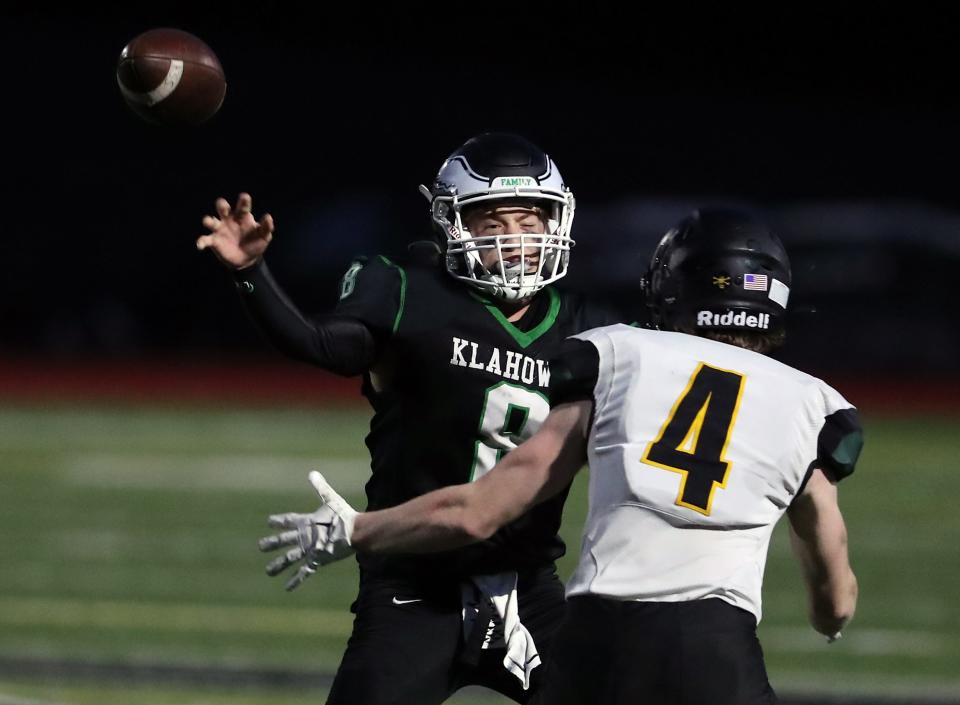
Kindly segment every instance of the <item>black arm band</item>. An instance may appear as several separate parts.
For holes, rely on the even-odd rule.
[[[252,267],[234,272],[235,281],[245,307],[267,339],[283,353],[295,359],[310,363],[339,375],[351,376],[363,373],[371,367],[377,356],[377,347],[373,334],[363,322],[352,317],[332,315],[311,319],[305,317],[274,280],[265,263],[261,261]]]

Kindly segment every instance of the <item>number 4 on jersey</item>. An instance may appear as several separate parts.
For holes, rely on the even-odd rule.
[[[741,400],[744,378],[740,373],[715,368],[700,362],[683,392],[675,403],[657,438],[648,444],[641,461],[649,465],[682,474],[676,504],[709,516],[716,489],[726,487],[731,464],[724,457]]]

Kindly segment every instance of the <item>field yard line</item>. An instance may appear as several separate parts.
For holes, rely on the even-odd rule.
[[[89,627],[105,629],[135,629],[260,634],[347,636],[351,630],[353,615],[346,611],[337,610],[238,606],[221,606],[110,601],[94,601],[48,598],[22,598],[0,597],[0,625],[8,627]]]
[[[18,696],[6,695],[0,692],[0,705],[66,705],[62,703],[52,701],[22,698]]]
[[[844,634],[842,641],[832,648],[865,656],[897,654],[902,656],[923,658],[937,655],[955,647],[956,639],[951,640],[945,635],[924,630],[889,630],[864,628],[858,629],[855,625]],[[816,634],[812,629],[789,627],[761,627],[759,633],[764,650],[771,652],[789,653],[821,651],[827,647],[824,638]]]
[[[369,459],[364,456],[345,458],[323,458],[294,456],[237,454],[209,454],[185,456],[181,454],[149,453],[100,453],[73,453],[63,459],[59,469],[66,474],[66,480],[75,485],[102,488],[129,488],[153,490],[181,490],[186,489],[290,492],[302,489],[306,495],[311,490],[306,478],[310,470],[319,469],[339,491],[349,494],[359,494],[370,475]]]
[[[845,672],[829,674],[826,678],[822,671],[802,669],[790,670],[781,668],[770,673],[770,682],[783,700],[783,693],[803,694],[809,698],[828,696],[824,698],[830,705],[839,705],[841,696],[856,695],[861,703],[868,697],[876,697],[878,703],[893,705],[902,698],[905,705],[955,705],[960,702],[960,680],[887,674],[872,671],[868,673]]]

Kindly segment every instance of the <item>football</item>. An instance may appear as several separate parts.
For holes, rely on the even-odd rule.
[[[172,126],[200,125],[217,113],[224,99],[226,88],[225,76],[219,60],[209,46],[197,37],[185,31],[169,28],[157,28],[145,32],[132,39],[123,49],[118,60],[116,73],[120,90],[127,104],[137,115],[151,123]]]

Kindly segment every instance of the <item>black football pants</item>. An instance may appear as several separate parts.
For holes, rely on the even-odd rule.
[[[481,650],[476,665],[465,663],[459,588],[452,586],[442,598],[423,595],[401,583],[372,579],[362,583],[355,609],[354,627],[327,701],[327,705],[439,705],[464,685],[479,685],[492,689],[520,703],[527,703],[542,682],[554,636],[562,620],[565,605],[563,586],[552,569],[526,581],[521,579],[518,594],[519,618],[532,635],[543,662],[532,672],[530,689],[524,692],[520,680],[503,667],[504,648]]]
[[[771,705],[778,701],[769,683],[753,614],[715,598],[684,602],[636,602],[611,600],[590,596],[575,596],[568,601],[566,619],[558,632],[544,677],[545,685],[532,702],[541,705]]]

